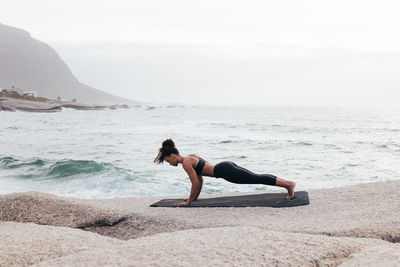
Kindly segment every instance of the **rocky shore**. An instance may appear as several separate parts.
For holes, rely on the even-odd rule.
[[[127,105],[92,105],[80,103],[73,102],[59,101],[53,100],[35,101],[23,99],[7,97],[0,97],[0,111],[14,111],[39,112],[45,113],[54,112],[58,112],[62,110],[62,108],[70,108],[78,110],[100,110],[128,108],[130,107]]]
[[[17,193],[0,196],[0,266],[102,266],[106,265],[141,266],[202,266],[207,265],[260,266],[398,266],[400,259],[400,181],[388,181],[331,189],[309,190],[310,205],[286,208],[249,207],[245,208],[156,208],[148,206],[163,197],[92,200],[65,198],[38,192]],[[221,194],[201,197],[225,196]]]

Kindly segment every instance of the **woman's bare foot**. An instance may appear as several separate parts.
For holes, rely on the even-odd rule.
[[[292,181],[284,180],[285,179],[276,178],[276,181],[275,186],[283,187],[287,189],[289,195],[285,198],[288,200],[290,200],[294,198],[294,189],[296,185],[296,183]]]
[[[286,197],[287,200],[292,200],[290,199],[294,198],[294,191],[295,193],[294,189],[296,185],[296,183],[294,182],[290,182],[292,181],[288,182],[289,184],[287,188],[286,186],[286,188],[288,192],[289,196]]]

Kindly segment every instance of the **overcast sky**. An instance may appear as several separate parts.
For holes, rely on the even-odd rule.
[[[60,55],[80,81],[96,88],[121,96],[141,101],[160,102],[178,102],[192,104],[246,104],[269,105],[327,105],[396,106],[400,95],[400,35],[398,31],[400,24],[400,4],[396,1],[318,1],[237,1],[229,0],[217,1],[163,0],[129,1],[115,0],[111,1],[41,0],[0,0],[1,23],[25,29],[35,38],[50,44]]]

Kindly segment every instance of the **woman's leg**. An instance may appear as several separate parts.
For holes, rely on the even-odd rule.
[[[239,166],[232,162],[223,162],[220,168],[221,177],[228,181],[233,183],[244,184],[259,184],[272,185],[286,188],[289,194],[287,198],[289,200],[294,197],[294,190],[296,183],[291,181],[287,181],[276,177],[276,176],[268,174],[256,174],[244,168]]]
[[[236,164],[232,162],[233,166],[232,174],[230,178],[231,181],[235,183],[246,184],[256,184],[275,185],[276,183],[276,176],[269,174],[258,174],[254,173],[249,170],[237,165]]]

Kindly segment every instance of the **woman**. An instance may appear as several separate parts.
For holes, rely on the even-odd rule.
[[[261,184],[272,185],[286,188],[289,194],[287,197],[288,201],[294,197],[294,190],[296,183],[291,181],[287,181],[270,174],[256,174],[229,161],[220,162],[214,166],[207,162],[199,156],[193,154],[185,157],[180,155],[172,139],[166,139],[163,143],[154,162],[161,163],[165,160],[172,166],[178,166],[180,163],[189,176],[192,184],[191,190],[189,198],[185,198],[183,202],[174,204],[177,206],[186,206],[191,204],[191,202],[197,200],[202,188],[203,180],[203,176],[207,176],[219,178],[220,177],[232,183],[247,184]]]

